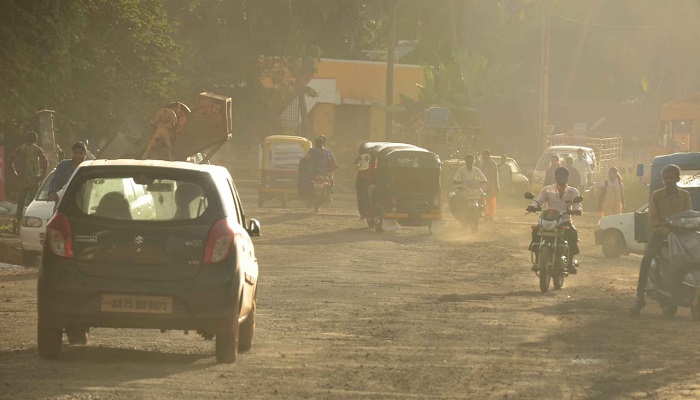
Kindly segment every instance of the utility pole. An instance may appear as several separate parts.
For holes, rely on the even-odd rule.
[[[385,139],[389,141],[392,134],[393,126],[392,116],[388,110],[393,104],[393,85],[395,57],[396,35],[396,16],[397,2],[396,0],[392,0],[389,5],[389,36],[387,46],[387,61],[386,84],[386,102],[387,110],[385,114]]]
[[[542,12],[543,22],[541,42],[541,78],[540,101],[540,145],[538,146],[539,154],[542,154],[547,147],[548,140],[549,120],[549,75],[550,53],[550,25],[549,10],[550,0],[542,0]]]

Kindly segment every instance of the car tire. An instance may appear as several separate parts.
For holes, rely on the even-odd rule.
[[[228,332],[216,334],[215,345],[216,359],[218,363],[234,363],[237,357],[239,342],[239,326],[238,319],[234,317],[231,328]]]
[[[39,262],[40,253],[33,251],[29,251],[23,250],[22,253],[22,265],[25,266],[33,267],[34,266],[38,266]]]
[[[244,322],[240,324],[239,333],[238,349],[239,353],[244,353],[250,351],[252,347],[254,337],[255,327],[256,303],[257,302],[253,301],[253,305],[251,310],[248,316]]]
[[[59,328],[50,327],[41,322],[41,315],[37,326],[37,344],[39,357],[43,359],[57,359],[60,355],[62,348],[63,330]]]
[[[604,233],[602,240],[602,251],[605,257],[610,258],[619,258],[624,252],[626,248],[626,244],[624,238],[620,232],[616,230],[609,230]]]

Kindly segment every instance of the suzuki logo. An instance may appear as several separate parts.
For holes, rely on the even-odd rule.
[[[140,235],[134,238],[134,243],[137,244],[143,244],[144,240],[144,238]]]

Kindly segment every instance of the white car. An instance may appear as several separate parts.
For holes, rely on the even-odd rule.
[[[595,244],[602,246],[602,250],[604,255],[609,258],[615,258],[619,257],[623,254],[643,254],[645,249],[645,243],[640,243],[635,240],[635,213],[648,213],[648,205],[644,205],[635,212],[624,213],[603,217],[599,222],[599,226],[595,233]]]
[[[21,244],[23,265],[28,266],[37,266],[42,250],[46,227],[48,221],[54,212],[55,203],[47,200],[49,184],[55,172],[51,171],[42,183],[36,195],[25,211],[22,219],[19,233]]]
[[[576,160],[578,156],[577,154],[579,149],[584,150],[584,157],[590,165],[592,170],[596,171],[596,156],[594,150],[588,147],[568,145],[558,145],[547,148],[541,156],[533,172],[533,176],[532,183],[535,188],[541,189],[544,183],[547,169],[550,164],[552,156],[557,155],[562,166],[566,158],[570,157]]]

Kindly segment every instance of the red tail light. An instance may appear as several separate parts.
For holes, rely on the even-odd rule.
[[[46,233],[46,242],[49,250],[54,254],[58,256],[70,258],[73,257],[73,251],[72,238],[69,220],[65,214],[57,211],[47,224]]]
[[[228,219],[221,219],[214,224],[210,230],[205,248],[203,263],[208,264],[217,263],[227,258],[231,253],[233,246],[233,241],[234,235],[228,223]]]
[[[433,206],[437,206],[436,207],[440,206],[440,197],[439,195],[435,195],[433,198]]]
[[[531,229],[534,231],[539,229],[539,225],[531,225]]]

